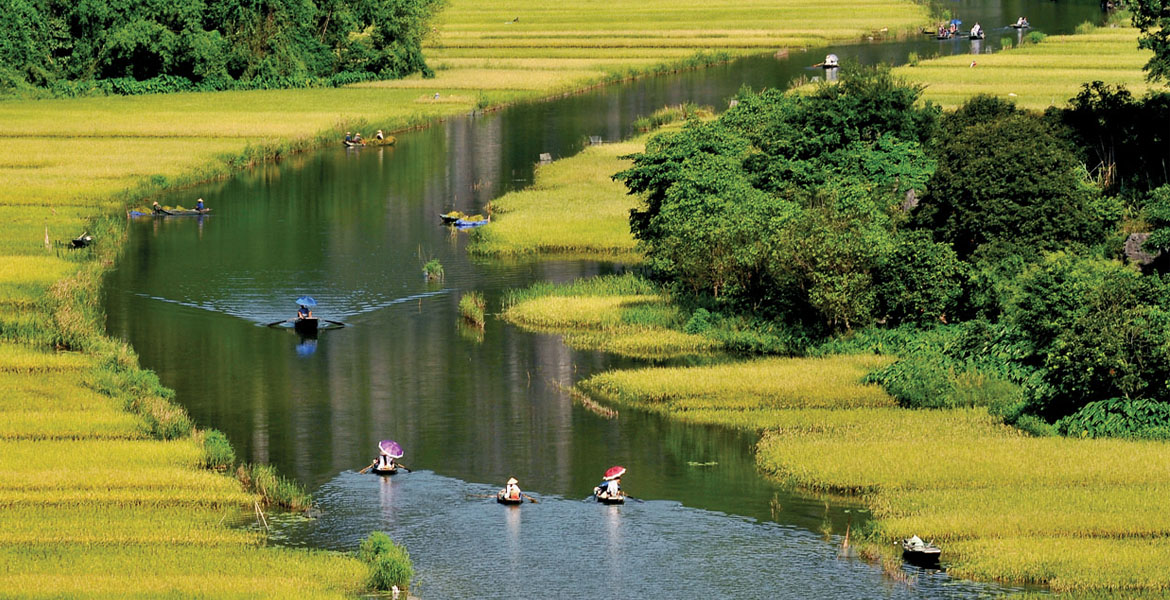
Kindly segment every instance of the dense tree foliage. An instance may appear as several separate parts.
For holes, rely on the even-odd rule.
[[[930,190],[916,213],[916,220],[936,233],[940,240],[952,243],[960,256],[999,259],[1006,256],[1034,254],[1060,249],[1072,242],[1090,244],[1102,238],[1120,217],[1122,208],[1113,198],[1105,198],[1087,179],[1087,174],[1072,145],[1046,121],[1017,111],[995,99],[977,98],[943,120],[944,135],[937,143],[938,168],[928,186]]]
[[[631,215],[632,232],[646,251],[650,268],[681,291],[716,304],[799,321],[820,329],[848,329],[880,318],[876,289],[878,274],[895,247],[902,200],[907,191],[922,188],[934,167],[921,144],[932,131],[937,109],[915,107],[919,89],[898,84],[885,69],[845,76],[840,85],[821,85],[809,94],[787,94],[774,90],[740,92],[737,106],[712,123],[692,122],[681,132],[657,136],[634,159],[634,167],[616,176],[647,201]]]
[[[1168,122],[1170,103],[1163,94],[1136,100],[1123,90],[1092,83],[1065,109],[1031,114],[995,98],[977,97],[947,116],[916,104],[918,92],[878,70],[844,75],[842,83],[789,93],[740,91],[737,105],[715,121],[689,123],[682,131],[656,136],[619,177],[645,202],[631,214],[631,226],[655,274],[699,309],[690,329],[720,336],[735,349],[792,352],[876,351],[897,353],[902,360],[871,375],[905,406],[927,408],[984,405],[1009,422],[1039,435],[1170,437],[1170,281],[1119,262],[1122,215],[1128,213],[1127,230],[1149,225],[1153,249],[1170,248],[1170,189],[1161,165],[1163,133],[1139,121]]]
[[[0,26],[8,32],[0,42],[0,90],[34,86],[51,88],[60,93],[74,93],[92,89],[128,93],[182,89],[224,89],[234,87],[277,87],[303,85],[312,80],[333,78],[340,83],[374,77],[391,78],[427,70],[420,47],[441,0],[92,0],[11,0],[0,15]]]
[[[1152,80],[1165,80],[1170,73],[1170,4],[1165,0],[1126,0],[1125,5],[1131,12],[1133,25],[1141,30],[1142,34],[1139,39],[1139,47],[1153,51],[1153,55],[1146,65],[1147,77]]]

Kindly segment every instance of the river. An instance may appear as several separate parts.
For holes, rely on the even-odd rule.
[[[453,208],[476,213],[493,198],[529,184],[539,153],[570,157],[595,136],[611,142],[631,135],[634,120],[670,103],[691,102],[723,108],[741,85],[782,87],[795,78],[824,75],[810,66],[832,51],[846,61],[903,63],[909,54],[973,52],[972,43],[921,36],[902,41],[842,45],[823,50],[744,59],[726,65],[621,84],[549,101],[524,103],[484,115],[461,117],[401,135],[395,148],[327,148],[159,199],[165,204],[189,204],[200,195],[214,208],[214,217],[134,220],[124,253],[104,284],[108,332],[129,341],[200,426],[222,429],[244,460],[274,465],[312,490],[321,507],[318,519],[284,519],[276,538],[289,545],[351,550],[372,530],[384,530],[410,550],[418,576],[413,593],[424,598],[545,598],[586,593],[620,593],[632,598],[822,596],[836,598],[983,596],[1007,590],[906,567],[913,583],[896,582],[865,561],[839,557],[840,535],[866,515],[857,505],[792,493],[758,475],[752,453],[753,435],[677,423],[628,410],[609,420],[573,403],[562,390],[594,372],[640,364],[599,353],[568,350],[556,336],[525,333],[491,318],[482,334],[460,327],[456,305],[463,291],[481,290],[495,311],[505,290],[544,280],[562,281],[621,270],[621,265],[590,262],[480,262],[465,254],[466,236],[439,225],[437,214]],[[945,4],[968,25],[979,20],[988,32],[982,52],[1017,31],[997,28],[1021,14],[1046,33],[1067,33],[1084,20],[1101,20],[1097,2],[1079,0],[965,0]],[[349,325],[309,339],[262,324],[292,317],[302,293],[318,299],[317,315]],[[623,486],[640,500],[615,508],[583,501],[606,468],[619,463],[630,469]],[[373,459],[379,439],[397,439],[413,472],[387,478],[356,473]],[[513,475],[540,503],[505,508],[486,498]],[[421,265],[433,257],[445,266],[442,283],[424,282]]]

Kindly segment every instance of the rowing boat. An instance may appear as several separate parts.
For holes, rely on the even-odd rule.
[[[594,496],[597,502],[609,505],[613,505],[624,504],[625,500],[625,496],[624,492],[619,492],[617,496],[612,496],[605,492],[599,487],[595,487],[594,492]]]
[[[516,498],[510,498],[506,497],[503,490],[502,490],[496,494],[496,498],[497,502],[501,504],[510,505],[518,505],[523,504],[524,500],[523,495]]]
[[[310,317],[306,318],[297,318],[294,322],[294,329],[298,332],[304,334],[316,334],[318,330],[319,320],[315,317]]]

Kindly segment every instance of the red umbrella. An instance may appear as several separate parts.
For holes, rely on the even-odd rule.
[[[622,466],[614,466],[609,469],[605,472],[604,479],[607,481],[619,478],[626,473],[626,468]]]

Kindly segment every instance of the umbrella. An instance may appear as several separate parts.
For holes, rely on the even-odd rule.
[[[614,466],[609,469],[605,472],[604,479],[607,481],[619,478],[626,473],[626,468],[622,466]]]
[[[317,302],[312,297],[305,295],[307,296],[302,296],[296,299],[296,303],[299,305],[311,307],[316,306]]]
[[[396,459],[404,456],[404,452],[398,443],[392,440],[383,440],[379,442],[379,448],[382,453]]]
[[[952,19],[950,22],[950,24],[957,25],[961,25],[962,23],[962,21],[957,19]]]

